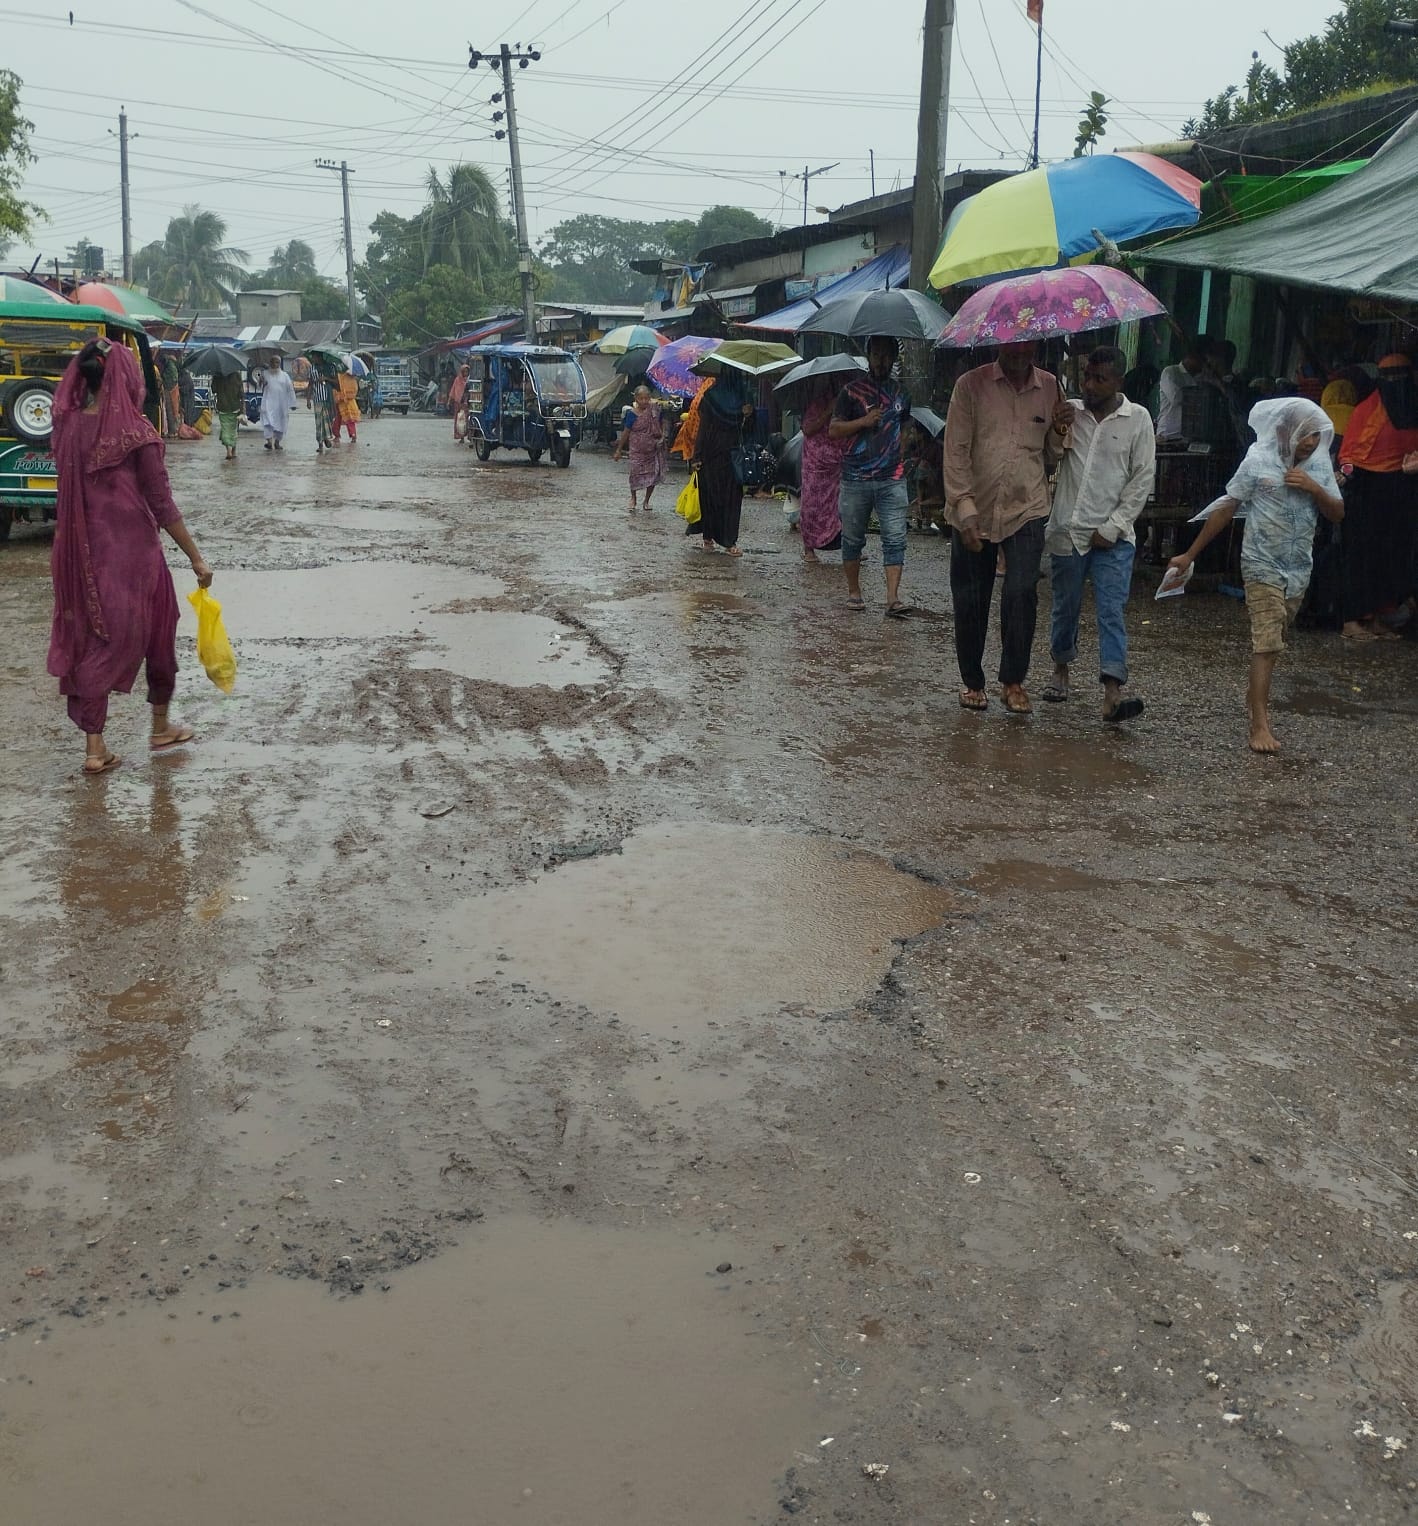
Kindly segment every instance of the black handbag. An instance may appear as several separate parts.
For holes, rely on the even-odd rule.
[[[753,444],[735,446],[730,453],[731,466],[735,477],[739,484],[748,488],[759,488],[767,483],[771,475],[773,459],[770,453]]]

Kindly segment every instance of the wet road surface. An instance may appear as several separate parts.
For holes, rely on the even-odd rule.
[[[957,709],[943,546],[912,537],[905,589],[936,618],[884,622],[876,568],[867,616],[848,614],[834,568],[805,568],[774,504],[750,504],[741,562],[698,552],[669,509],[629,517],[621,469],[586,451],[567,472],[500,457],[480,468],[437,421],[387,418],[323,462],[300,433],[284,460],[244,443],[234,471],[211,443],[172,449],[176,494],[210,563],[242,669],[226,699],[184,658],[176,708],[201,734],[191,750],[149,759],[137,700],[115,700],[109,738],[125,766],[93,781],[46,673],[48,532],[21,527],[0,554],[1,727],[12,783],[0,807],[0,1488],[18,1519],[241,1523],[337,1508],[345,1521],[724,1522],[1400,1522],[1418,1503],[1418,1133],[1413,1126],[1415,650],[1299,634],[1277,677],[1279,761],[1243,750],[1244,610],[1206,593],[1132,607],[1134,681],[1150,709],[1132,732],[1104,731],[1088,694],[1025,721]]]

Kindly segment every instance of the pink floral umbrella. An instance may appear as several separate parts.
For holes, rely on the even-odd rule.
[[[939,345],[952,348],[969,348],[1032,341],[1108,327],[1124,322],[1165,314],[1166,308],[1144,286],[1121,270],[1100,264],[1045,270],[1000,281],[981,288],[964,303],[942,333]]]

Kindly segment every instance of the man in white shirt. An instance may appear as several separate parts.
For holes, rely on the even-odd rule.
[[[1180,363],[1168,366],[1162,372],[1159,380],[1158,409],[1156,424],[1156,437],[1161,440],[1175,440],[1183,438],[1183,395],[1186,389],[1202,384],[1206,363],[1203,342],[1197,341],[1190,344]]]
[[[1051,649],[1055,673],[1042,698],[1057,703],[1069,698],[1069,667],[1076,659],[1084,583],[1092,581],[1100,647],[1100,679],[1103,686],[1103,719],[1110,724],[1132,719],[1143,712],[1143,701],[1121,694],[1127,682],[1127,639],[1124,618],[1135,552],[1134,526],[1153,488],[1156,443],[1147,409],[1129,401],[1121,389],[1127,362],[1121,350],[1101,346],[1089,355],[1083,377],[1083,401],[1069,400],[1075,415],[1059,470],[1045,544],[1051,555],[1052,600]]]

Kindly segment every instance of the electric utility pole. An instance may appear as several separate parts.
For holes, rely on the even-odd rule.
[[[318,168],[338,172],[341,176],[343,208],[343,216],[349,332],[349,346],[352,351],[358,348],[358,314],[355,285],[349,188],[350,171],[346,161],[341,161],[337,166],[332,160],[316,159],[315,164]]]
[[[128,149],[129,137],[127,126],[126,107],[120,107],[118,136],[119,141],[122,239],[122,276],[127,283],[132,281],[131,218]],[[108,135],[114,135],[111,128]]]
[[[806,165],[801,175],[794,175],[793,178],[803,180],[803,225],[806,226],[808,218],[809,188],[810,180],[839,166],[841,161],[814,169],[809,169]]]
[[[119,117],[122,236],[122,274],[125,282],[132,281],[132,266],[130,190],[126,107],[121,107]]]
[[[515,223],[518,249],[518,268],[521,288],[525,343],[536,344],[537,337],[532,253],[527,228],[525,196],[516,119],[512,68],[514,61],[521,70],[541,57],[539,50],[515,51],[503,42],[497,54],[485,54],[473,48],[469,50],[469,68],[474,69],[484,61],[502,73],[506,128],[498,128],[495,135],[500,140],[506,138],[509,146]],[[502,121],[504,112],[494,113],[494,121]]]
[[[926,291],[928,278],[944,228],[943,185],[945,170],[953,25],[955,21],[955,0],[926,0],[923,42],[922,78],[918,124],[917,162],[912,216],[911,287]]]

